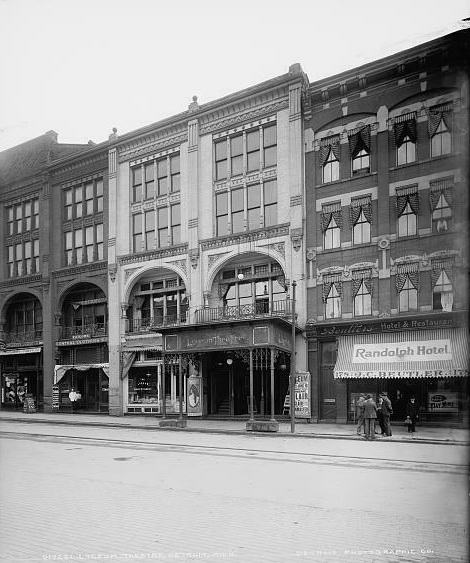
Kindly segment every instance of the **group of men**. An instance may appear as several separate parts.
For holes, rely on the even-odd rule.
[[[357,412],[357,434],[362,435],[362,427],[364,427],[364,435],[367,440],[374,440],[376,432],[375,429],[376,421],[380,422],[379,423],[382,436],[392,436],[390,421],[390,417],[393,412],[392,405],[387,393],[388,392],[382,391],[379,396],[378,405],[370,394],[361,394],[356,404]]]

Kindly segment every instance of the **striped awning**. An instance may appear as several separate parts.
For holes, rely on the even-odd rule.
[[[24,354],[39,353],[42,351],[42,347],[29,347],[27,348],[14,348],[4,349],[0,350],[0,355],[2,356],[11,355]]]
[[[79,371],[86,371],[90,369],[94,369],[98,368],[102,369],[105,374],[109,377],[109,363],[93,363],[89,364],[82,364],[60,365],[54,365],[54,384],[58,383],[66,373],[68,371],[72,369]]]
[[[377,378],[381,379],[398,378],[429,378],[462,377],[469,375],[469,344],[466,329],[457,328],[453,329],[442,329],[408,332],[345,336],[340,336],[338,340],[338,354],[333,376],[337,379],[354,379]]]
[[[155,334],[150,337],[137,338],[131,339],[127,339],[121,346],[121,351],[162,351],[162,337],[159,333],[158,335]]]

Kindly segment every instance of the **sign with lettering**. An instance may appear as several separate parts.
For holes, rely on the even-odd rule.
[[[400,370],[376,370],[372,369],[370,370],[353,371],[351,370],[334,370],[334,379],[349,378],[362,378],[366,379],[373,378],[385,379],[392,378],[417,378],[426,377],[433,378],[456,377],[465,377],[469,376],[469,369],[422,369],[408,370],[404,369]]]
[[[202,416],[203,412],[203,407],[202,403],[203,399],[202,384],[202,376],[190,376],[187,381],[187,399],[186,403],[187,407],[187,416]]]
[[[444,390],[445,391],[441,391],[430,393],[428,393],[428,411],[441,413],[442,412],[458,412],[458,393]]]
[[[25,397],[23,404],[23,412],[28,413],[35,413],[36,411],[36,407],[34,397],[32,394],[26,394]]]
[[[355,344],[353,348],[353,355],[352,362],[361,364],[384,363],[435,361],[452,360],[452,355],[451,344],[449,338],[444,340],[412,341],[408,341],[397,343],[388,342],[380,343]]]
[[[295,378],[295,418],[311,418],[311,378],[309,372],[297,371]]]
[[[59,386],[57,385],[53,385],[52,388],[52,408],[55,409],[59,409],[60,401],[60,395]]]

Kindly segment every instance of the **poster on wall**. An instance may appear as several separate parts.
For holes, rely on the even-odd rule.
[[[202,416],[203,412],[202,397],[202,376],[189,376],[187,384],[187,416]]]
[[[428,411],[433,412],[458,412],[458,393],[444,390],[439,392],[428,393]]]
[[[311,378],[309,372],[297,371],[295,379],[295,418],[311,418]]]
[[[55,409],[59,409],[60,399],[60,393],[59,386],[57,385],[53,385],[52,388],[52,408]]]

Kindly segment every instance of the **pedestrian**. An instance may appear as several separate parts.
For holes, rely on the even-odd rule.
[[[383,401],[382,400],[381,410],[383,418],[383,427],[384,425],[385,436],[392,436],[390,421],[390,415],[393,414],[393,411],[391,402],[386,391],[383,391],[381,394]]]
[[[368,440],[375,440],[375,424],[377,417],[377,407],[375,402],[370,394],[366,395],[366,400],[364,404],[365,433],[365,438]]]
[[[382,396],[379,396],[377,407],[377,420],[379,424],[380,428],[380,432],[381,436],[385,436],[385,429],[382,410],[383,398]]]
[[[411,434],[411,438],[415,439],[416,423],[419,417],[419,407],[416,401],[415,397],[411,397],[406,407],[407,420],[409,417],[410,421],[408,425],[408,432]]]
[[[365,394],[361,393],[356,403],[356,410],[357,424],[358,422],[357,429],[357,434],[360,435],[365,431],[364,416],[364,412]]]

